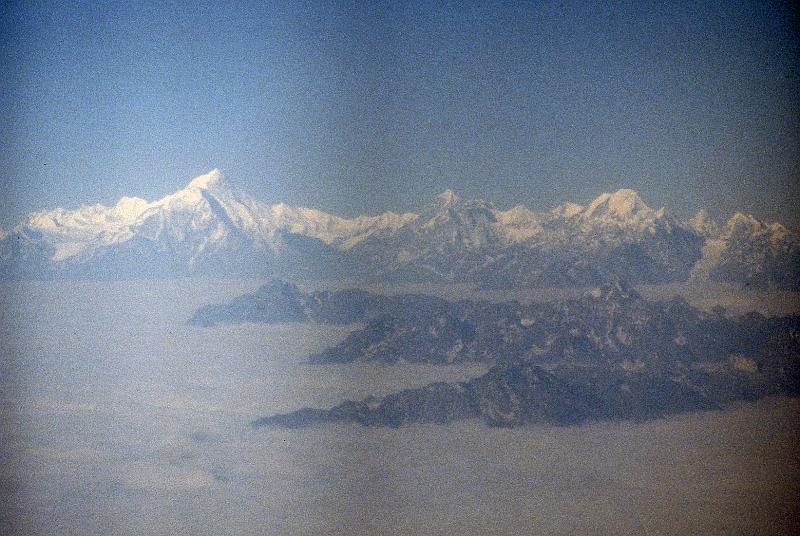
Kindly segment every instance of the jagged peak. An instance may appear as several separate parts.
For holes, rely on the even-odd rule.
[[[145,204],[148,202],[141,198],[135,197],[123,196],[117,201],[116,206],[125,206]]]
[[[571,202],[567,202],[554,208],[550,211],[554,216],[566,218],[570,218],[575,216],[581,213],[585,209],[582,205],[575,203]]]
[[[631,189],[620,189],[613,193],[603,193],[591,202],[583,212],[584,216],[589,217],[595,217],[607,215],[615,217],[630,217],[640,215],[658,215],[641,198],[637,192]]]
[[[697,224],[701,225],[713,220],[713,219],[705,208],[701,208],[690,220],[689,219],[690,223]]]
[[[463,199],[449,189],[438,195],[435,201],[427,206],[419,215],[430,224],[450,217],[454,212],[459,213],[470,212],[474,210],[484,211],[487,217],[494,220],[496,216],[497,210],[494,204],[480,199]]]
[[[747,214],[740,212],[735,212],[728,220],[725,224],[726,235],[743,237],[754,236],[766,236],[774,243],[780,243],[786,241],[795,242],[797,239],[795,234],[784,226],[776,222],[771,224],[757,219],[751,214]]]
[[[768,226],[768,231],[770,235],[770,240],[774,243],[779,243],[784,241],[791,240],[794,238],[791,232],[784,226],[777,222],[772,224]]]
[[[752,237],[764,233],[767,229],[766,225],[751,214],[747,214],[742,212],[735,212],[726,222],[724,228],[724,234],[728,237]]]
[[[449,206],[454,204],[460,201],[460,197],[451,189],[448,188],[437,196],[437,202],[442,205]]]
[[[205,190],[226,184],[226,179],[223,173],[218,169],[216,168],[203,175],[201,175],[193,179],[187,186],[187,188],[192,188]]]
[[[283,296],[297,296],[302,294],[297,285],[279,278],[273,278],[258,289],[256,293],[257,295],[262,297],[282,295]]]
[[[771,232],[775,233],[779,233],[785,235],[789,233],[788,229],[786,227],[779,223],[775,222],[776,223],[773,223],[768,227]]]
[[[518,204],[507,210],[504,211],[498,210],[494,212],[498,220],[504,223],[518,223],[532,221],[536,219],[536,214],[524,204]]]
[[[520,203],[520,204],[515,205],[506,211],[505,212],[517,214],[534,214],[526,205]]]
[[[519,204],[505,211],[493,210],[495,220],[500,226],[501,232],[505,235],[506,239],[512,242],[522,242],[541,232],[542,228],[539,219],[535,213],[523,204]]]
[[[690,227],[701,234],[710,235],[714,235],[718,234],[720,229],[719,224],[714,218],[710,216],[706,209],[703,208],[696,213],[688,222]]]
[[[209,172],[192,179],[185,188],[170,194],[151,204],[151,209],[172,209],[178,207],[193,207],[203,203],[209,194],[218,199],[233,200],[237,203],[251,204],[252,199],[245,193],[230,187],[225,176],[219,169],[214,169]]]
[[[751,214],[747,214],[740,212],[735,212],[728,220],[726,223],[727,227],[732,227],[740,225],[745,225],[753,227],[761,227],[762,223]]]

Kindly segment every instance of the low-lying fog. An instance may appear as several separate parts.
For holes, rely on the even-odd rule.
[[[307,406],[324,406],[439,380],[460,380],[482,374],[481,366],[363,365],[309,366],[306,356],[338,341],[352,328],[311,325],[190,327],[184,323],[196,307],[255,289],[260,282],[170,281],[17,283],[0,285],[0,461],[0,531],[21,534],[494,534],[753,534],[790,533],[798,530],[800,401],[782,398],[739,405],[724,411],[685,415],[644,423],[604,423],[564,428],[534,426],[495,430],[478,421],[389,429],[334,425],[305,430],[251,429],[247,423],[260,416]],[[797,294],[763,295],[666,288],[642,289],[650,297],[684,293],[695,304],[709,307],[718,301],[740,312],[750,307],[774,314],[798,310]],[[462,289],[454,287],[436,292],[456,297]]]

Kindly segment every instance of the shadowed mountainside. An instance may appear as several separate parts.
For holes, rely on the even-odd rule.
[[[243,302],[259,295],[264,305],[256,308],[261,318],[321,321],[339,323],[368,319],[364,327],[351,333],[343,342],[310,357],[313,364],[378,361],[390,364],[402,361],[444,364],[477,360],[491,367],[485,375],[465,383],[438,383],[377,398],[346,402],[330,409],[306,409],[256,420],[255,425],[306,426],[318,422],[351,421],[366,425],[396,426],[416,422],[444,422],[477,416],[494,425],[511,426],[529,422],[565,424],[598,419],[649,418],[684,411],[716,408],[736,400],[755,399],[774,394],[797,394],[800,383],[800,316],[768,318],[756,313],[735,317],[726,316],[721,309],[706,313],[677,298],[664,302],[649,302],[619,280],[575,298],[552,303],[522,304],[516,302],[450,301],[419,295],[384,296],[358,291],[355,311],[347,311],[351,291],[305,294],[288,285],[274,281]],[[240,320],[249,317],[237,305],[232,309]],[[289,305],[281,314],[279,310],[285,302]]]

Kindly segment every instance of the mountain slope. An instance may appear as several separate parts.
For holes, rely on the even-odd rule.
[[[752,216],[739,213],[734,214],[725,224],[721,226],[701,213],[693,219],[706,239],[703,250],[703,258],[695,268],[695,277],[741,284],[755,287],[774,286],[782,288],[800,288],[800,243],[796,237],[782,225],[775,223],[769,225],[759,221]]]

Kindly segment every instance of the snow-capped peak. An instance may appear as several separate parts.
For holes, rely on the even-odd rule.
[[[510,209],[503,211],[495,211],[495,216],[498,222],[505,225],[522,224],[526,224],[536,220],[535,213],[526,206],[522,204],[518,204]]]
[[[541,232],[541,226],[535,213],[530,210],[527,206],[520,204],[508,210],[504,211],[495,210],[496,225],[505,238],[511,242],[522,242]]]
[[[447,189],[438,195],[437,199],[440,204],[445,206],[449,206],[459,201],[460,199],[458,195],[451,189]]]
[[[790,234],[791,234],[787,228],[779,223],[772,223],[768,228],[769,232],[773,241],[782,241],[790,238]]]
[[[588,205],[583,214],[587,217],[594,218],[608,216],[614,218],[626,219],[634,217],[649,216],[655,215],[655,213],[640,197],[634,190],[628,189],[621,189],[613,193],[603,193]]]
[[[195,207],[206,205],[206,197],[210,194],[219,201],[224,200],[225,208],[235,208],[232,206],[245,205],[245,212],[249,212],[254,202],[247,194],[231,187],[222,172],[218,169],[214,169],[191,180],[184,189],[175,192],[164,197],[150,205],[152,209],[173,211],[178,210],[194,210]],[[239,209],[233,212],[241,212]]]
[[[576,203],[571,202],[567,202],[555,208],[550,211],[553,216],[564,218],[570,218],[575,216],[579,214],[584,210],[583,206]]]
[[[796,237],[787,228],[778,223],[768,224],[757,219],[750,214],[745,214],[737,211],[725,224],[724,237],[728,238],[749,239],[757,237],[763,237],[776,244],[787,242],[796,242]]]
[[[193,188],[205,190],[226,184],[226,180],[223,174],[220,170],[215,168],[206,174],[196,177],[188,184],[187,188]]]
[[[120,218],[129,222],[133,221],[147,209],[151,205],[143,199],[135,197],[122,197],[111,210]]]
[[[701,209],[698,213],[689,220],[689,226],[703,236],[715,236],[719,234],[720,230],[719,224],[711,217],[705,209]]]
[[[762,223],[750,214],[745,214],[741,212],[735,212],[726,223],[727,228],[745,227],[755,231],[759,230],[763,227]]]
[[[386,213],[345,218],[301,206],[262,203],[229,183],[217,168],[188,182],[186,187],[152,202],[134,197],[123,197],[112,206],[86,205],[74,210],[54,209],[31,214],[11,232],[15,244],[51,263],[54,270],[86,263],[130,263],[140,255],[150,255],[154,266],[176,263],[190,271],[220,262],[235,264],[242,254],[256,265],[268,267],[288,249],[330,255],[337,250],[375,270],[419,270],[455,278],[457,273],[488,273],[499,265],[512,278],[549,277],[536,263],[542,261],[558,266],[574,251],[586,253],[587,264],[596,251],[615,252],[629,244],[649,240],[665,251],[653,262],[662,263],[671,278],[687,272],[686,263],[694,262],[703,243],[701,271],[708,277],[734,262],[747,264],[749,273],[765,273],[766,262],[778,263],[775,270],[794,265],[799,245],[796,235],[778,224],[767,224],[741,213],[734,214],[716,233],[700,232],[714,221],[703,211],[683,225],[646,205],[634,190],[625,189],[603,194],[585,206],[569,203],[539,214],[521,204],[502,211],[486,200],[462,200],[450,189],[444,191],[419,214]],[[565,276],[567,281],[586,281],[581,272]],[[0,231],[2,246],[8,249],[8,232]],[[577,268],[591,273],[591,266]],[[800,279],[790,274],[785,280]]]

